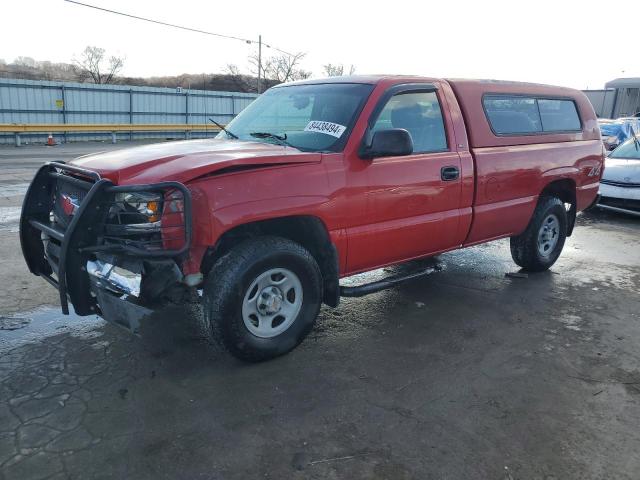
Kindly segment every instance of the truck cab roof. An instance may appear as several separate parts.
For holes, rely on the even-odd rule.
[[[469,144],[473,148],[564,142],[584,140],[595,140],[601,138],[598,123],[589,100],[583,92],[571,88],[524,82],[483,79],[438,78],[406,75],[355,75],[305,80],[278,85],[274,88],[302,85],[337,84],[353,83],[374,85],[376,89],[384,89],[400,84],[427,83],[438,87],[446,84],[453,90],[466,124],[474,126],[468,130]],[[570,100],[575,107],[564,103],[553,105],[557,109],[553,121],[557,125],[567,119],[562,117],[567,113],[558,109],[562,107],[569,107],[573,115],[578,117],[578,125],[574,128],[545,130],[541,125],[538,102]],[[532,106],[532,120],[522,112],[506,110],[495,112],[496,121],[512,129],[505,132],[490,123],[489,117],[492,112],[487,107],[486,97],[491,97],[505,101],[512,100],[530,101]],[[518,125],[522,126],[522,130],[517,130]],[[494,107],[500,103],[494,102]]]
[[[355,83],[375,85],[381,83],[416,83],[447,82],[450,84],[454,84],[470,86],[475,85],[479,88],[486,88],[490,86],[500,89],[502,88],[513,87],[520,89],[527,88],[539,88],[548,89],[556,91],[561,90],[565,90],[568,92],[575,92],[576,90],[568,88],[528,82],[513,81],[489,79],[446,78],[411,75],[383,74],[369,74],[367,75],[350,75],[308,79],[280,84],[271,88],[280,88],[289,86],[311,84],[346,83]]]

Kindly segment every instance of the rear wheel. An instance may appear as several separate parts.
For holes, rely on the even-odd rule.
[[[299,344],[312,329],[321,304],[322,294],[322,282],[320,270],[314,258],[300,245],[287,239],[276,237],[259,237],[240,244],[217,261],[209,274],[204,287],[204,317],[211,324],[213,334],[234,356],[247,361],[262,361],[287,353]]]
[[[542,197],[535,210],[532,218],[526,230],[519,236],[511,237],[510,242],[511,252],[514,262],[526,270],[533,272],[546,270],[552,266],[560,255],[566,239],[568,222],[567,217],[567,211],[563,202],[556,197]]]

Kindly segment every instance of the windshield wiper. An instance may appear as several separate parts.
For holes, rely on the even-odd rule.
[[[250,135],[256,138],[267,138],[276,140],[280,145],[289,146],[293,146],[288,142],[286,141],[287,137],[286,133],[281,136],[279,135],[268,132],[251,132]]]
[[[218,127],[223,131],[229,136],[232,138],[237,139],[239,139],[239,137],[230,131],[228,130],[222,125],[211,118],[208,118],[209,122],[210,121]]]

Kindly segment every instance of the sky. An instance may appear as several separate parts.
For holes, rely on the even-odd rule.
[[[170,1],[154,0],[82,0],[90,4],[227,35],[256,39],[260,33],[264,42],[289,52],[307,52],[301,67],[319,77],[326,63],[354,65],[357,73],[413,74],[437,77],[489,78],[553,84],[583,89],[603,88],[606,81],[619,77],[640,76],[640,62],[614,43],[618,37],[612,30],[612,17],[596,3],[570,0],[495,0],[393,1],[305,0],[235,1],[191,0]],[[122,74],[128,76],[159,76],[185,73],[222,72],[228,64],[236,64],[244,73],[249,71],[247,58],[256,48],[243,42],[186,32],[122,17],[57,0],[18,0],[3,2],[0,35],[0,58],[10,63],[17,56],[68,63],[88,45],[95,45],[127,58]],[[265,47],[264,55],[278,53]]]

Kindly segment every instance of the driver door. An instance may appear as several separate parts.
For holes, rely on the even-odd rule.
[[[372,131],[394,128],[405,128],[412,137],[414,149],[411,155],[374,158],[370,160],[356,159],[367,164],[353,174],[367,177],[351,181],[366,186],[364,205],[367,223],[347,228],[348,240],[348,270],[352,272],[361,271],[435,253],[452,248],[462,243],[458,226],[461,198],[460,157],[453,147],[451,126],[444,118],[441,98],[433,87],[422,89],[414,85],[407,89],[392,87],[395,92],[383,97],[384,107],[374,110],[375,118],[370,119],[369,124]]]

